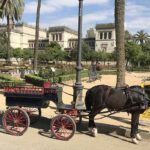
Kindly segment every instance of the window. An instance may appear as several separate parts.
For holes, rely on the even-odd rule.
[[[52,40],[55,41],[55,36],[56,35],[52,34]]]
[[[58,41],[58,34],[56,34],[56,41]]]
[[[100,32],[100,39],[103,39],[103,32]]]
[[[109,32],[108,34],[108,38],[111,39],[112,39],[112,32]]]

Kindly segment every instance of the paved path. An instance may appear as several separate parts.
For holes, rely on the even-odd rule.
[[[90,149],[98,150],[102,149],[103,150],[134,150],[132,149],[141,150],[145,150],[149,149],[150,145],[150,139],[145,139],[137,145],[135,145],[130,142],[130,138],[116,134],[116,130],[120,131],[120,129],[124,128],[130,130],[130,116],[126,113],[119,113],[110,117],[101,120],[97,120],[96,122],[98,129],[98,137],[94,138],[88,135],[87,128],[87,124],[88,124],[87,120],[83,120],[83,122],[79,130],[81,132],[77,132],[73,138],[68,141],[60,141],[53,138],[49,132],[50,120],[54,114],[55,109],[51,109],[47,108],[48,109],[43,109],[42,113],[43,113],[42,117],[38,123],[33,126],[29,127],[27,131],[24,135],[19,137],[13,136],[6,134],[1,125],[1,115],[0,118],[0,150],[57,150],[92,150]],[[110,75],[102,77],[101,81],[98,81],[90,83],[84,83],[84,87],[89,88],[95,85],[100,84],[108,84],[114,86],[115,80],[115,76],[108,76]],[[128,83],[132,84],[131,83],[131,78],[133,82],[134,80],[133,86],[135,83],[139,84],[141,83],[141,79],[143,79],[144,74],[137,76],[134,79],[135,74],[130,74]],[[142,123],[148,126],[140,126],[140,131],[145,131],[150,132],[150,120],[146,119],[139,121]],[[6,106],[5,105],[5,97],[2,95],[0,95],[0,110],[5,110]],[[70,96],[63,94],[63,99],[64,103],[70,103],[72,99]],[[63,90],[69,93],[72,93],[72,88],[64,87]],[[70,82],[71,86],[74,83]],[[86,91],[83,91],[84,96]],[[51,106],[55,106],[52,104],[51,102]]]
[[[103,150],[135,150],[133,149],[140,150],[145,150],[149,149],[150,145],[150,140],[144,140],[139,143],[139,145],[136,145],[131,143],[129,138],[128,138],[111,133],[109,134],[100,134],[100,132],[96,138],[91,137],[85,133],[87,133],[87,131],[81,131],[84,133],[77,132],[73,138],[71,140],[67,141],[61,141],[51,138],[49,133],[47,132],[41,132],[44,130],[38,128],[48,128],[48,124],[45,127],[45,123],[46,123],[50,122],[49,121],[43,118],[43,124],[37,124],[33,127],[30,127],[26,133],[22,136],[21,137],[17,137],[5,134],[5,133],[0,132],[0,149],[3,150],[92,150],[90,149],[98,150],[102,149]],[[40,126],[37,128],[36,126]]]

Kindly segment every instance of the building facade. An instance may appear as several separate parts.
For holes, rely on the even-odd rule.
[[[115,24],[111,23],[109,24],[97,24],[95,28],[96,28],[95,41],[95,51],[100,51],[109,52],[107,53],[113,52],[116,45],[115,42],[116,44],[115,31]]]
[[[61,46],[62,50],[71,50],[77,46],[78,39],[78,35],[77,31],[74,30],[65,26],[56,26],[54,27],[49,27],[48,31],[41,29],[39,31],[39,50],[40,50],[44,49],[46,45],[50,44],[50,42],[56,42]],[[116,41],[115,36],[115,26],[112,22],[108,24],[97,24],[95,28],[96,29],[90,29],[90,33],[92,32],[92,37],[88,37],[82,39],[88,45],[91,50],[100,51],[104,51],[109,53],[114,51]],[[10,35],[10,39],[11,45],[14,48],[21,48],[21,49],[25,48],[29,48],[33,49],[34,48],[35,34],[35,27],[30,25],[24,24],[17,24],[11,31]],[[0,27],[0,31],[5,29],[6,31],[6,25],[1,25]],[[91,35],[91,34],[90,34],[87,35]]]
[[[78,38],[78,34],[77,31],[76,31],[65,26],[59,26],[55,27],[50,27],[48,31],[48,36],[49,42],[54,41],[58,43],[62,48],[64,51],[66,48],[70,48],[70,39],[76,39]]]
[[[20,48],[22,49],[31,47],[29,45],[29,40],[35,40],[35,27],[30,25],[24,24],[17,24],[11,29],[10,36],[10,43],[11,47],[16,48]],[[40,29],[39,32],[39,39],[45,39],[47,38],[47,34],[46,30],[44,30]],[[0,29],[3,30],[5,29],[6,31],[6,25],[2,25],[4,26],[0,26]]]

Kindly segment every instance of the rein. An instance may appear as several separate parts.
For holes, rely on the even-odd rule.
[[[130,107],[131,109],[133,105],[134,106],[138,107],[138,105],[132,104],[128,105],[127,104],[126,108],[122,109],[118,111],[115,111],[109,114],[102,117],[100,117],[93,120],[99,120],[110,116],[117,113],[124,112],[130,110]],[[90,113],[86,115],[79,115],[81,116],[85,118],[85,119],[89,119],[90,118],[85,116],[89,116],[96,115],[97,113],[91,113],[90,115]],[[110,112],[111,111],[104,111],[102,112],[98,113],[100,114],[102,114]],[[136,104],[138,104],[137,102]]]

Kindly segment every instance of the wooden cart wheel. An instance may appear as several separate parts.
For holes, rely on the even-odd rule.
[[[61,115],[56,116],[52,119],[50,128],[52,133],[57,139],[62,140],[69,140],[74,134],[76,130],[76,125],[73,119],[68,115],[64,114],[59,114]]]
[[[35,123],[40,119],[41,115],[41,108],[37,108],[25,107],[21,107],[22,109],[26,111],[30,119],[30,124],[34,124]]]
[[[30,122],[30,120],[28,114],[23,109],[16,107],[11,107],[13,108],[9,108],[5,113],[3,116],[2,121],[4,129],[5,127],[6,132],[8,132],[10,134],[18,136],[23,135],[29,126]]]
[[[62,113],[62,114],[66,114],[70,116],[71,116],[71,118],[75,121],[77,128],[81,125],[82,119],[82,117],[79,110],[75,109],[67,110],[63,109],[58,111]]]

